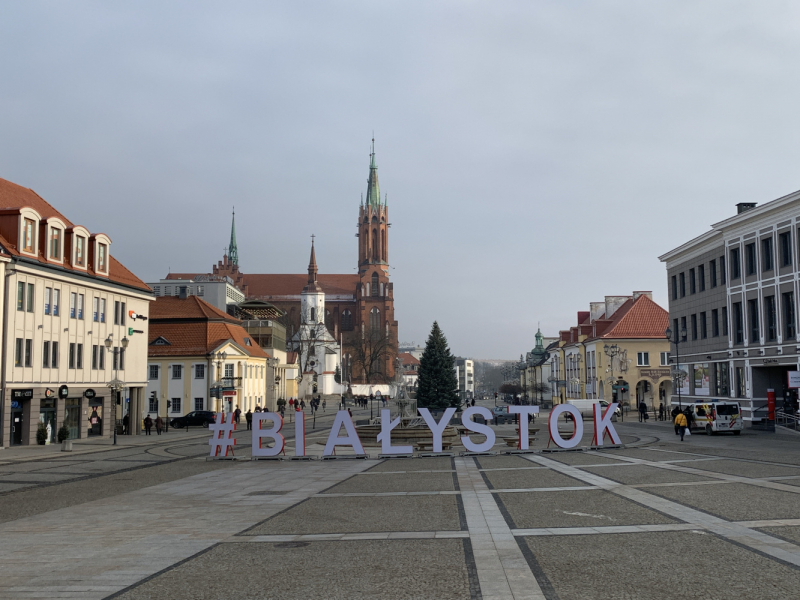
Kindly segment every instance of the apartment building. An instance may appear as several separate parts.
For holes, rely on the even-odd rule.
[[[787,372],[798,370],[800,343],[797,328],[797,313],[800,218],[800,191],[759,206],[754,203],[737,204],[737,214],[712,226],[712,230],[659,257],[666,264],[669,287],[673,377],[680,383],[672,397],[673,403],[713,398],[736,398],[742,406],[746,421],[761,422],[766,416],[767,389],[774,389],[779,398],[792,395],[787,383]]]
[[[33,191],[0,178],[0,270],[4,287],[0,309],[3,313],[0,412],[0,442],[3,446],[35,444],[40,423],[46,431],[46,444],[56,441],[57,430],[65,423],[72,439],[94,436],[110,437],[126,414],[136,415],[143,403],[146,370],[148,315],[152,290],[111,255],[111,238],[73,223]],[[138,433],[139,421],[133,418],[129,432]]]
[[[475,388],[474,367],[473,360],[459,357],[455,359],[456,376],[458,381],[458,388],[459,396],[463,401],[470,400],[474,397]]]

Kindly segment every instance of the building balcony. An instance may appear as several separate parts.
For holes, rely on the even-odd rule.
[[[242,388],[242,377],[222,377],[219,382],[224,388]]]

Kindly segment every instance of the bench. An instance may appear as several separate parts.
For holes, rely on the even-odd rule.
[[[505,437],[503,439],[509,447],[517,447],[519,441],[518,437]],[[531,434],[529,437],[529,443],[536,441],[535,435]]]
[[[421,451],[433,451],[433,441],[429,442],[418,442],[415,447],[416,450]],[[446,451],[451,449],[452,442],[448,441],[442,441],[442,451]]]

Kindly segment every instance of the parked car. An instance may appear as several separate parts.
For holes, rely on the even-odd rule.
[[[508,414],[507,406],[497,406],[492,408],[492,416],[495,418],[499,416],[507,416]]]
[[[170,421],[170,426],[174,428],[184,428],[188,426],[201,426],[207,428],[210,423],[214,423],[216,419],[215,413],[211,411],[193,411],[184,416],[175,418]]]
[[[604,410],[609,406],[609,402],[605,400],[599,400],[599,402],[603,409]],[[617,417],[621,417],[621,407],[618,405],[615,411],[615,413]]]

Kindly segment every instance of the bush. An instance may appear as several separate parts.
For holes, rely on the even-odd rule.
[[[39,445],[45,445],[47,440],[47,430],[44,424],[40,422],[37,429],[36,436],[36,440]]]
[[[63,442],[69,438],[69,430],[66,424],[62,424],[57,433],[57,438],[59,443]]]

